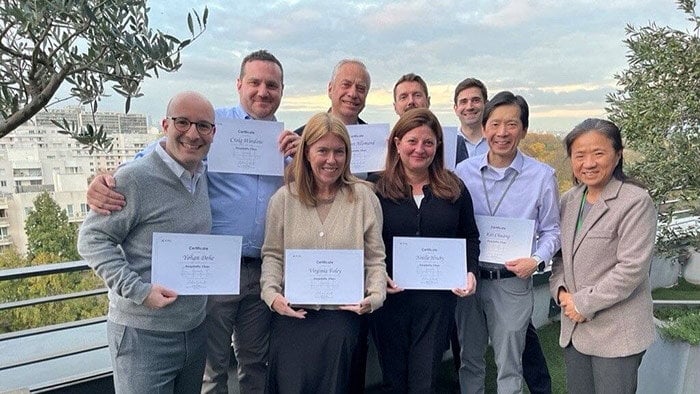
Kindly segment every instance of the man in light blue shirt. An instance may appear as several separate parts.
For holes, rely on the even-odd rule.
[[[207,360],[202,389],[202,393],[227,393],[228,370],[232,334],[234,349],[238,363],[238,377],[241,393],[259,393],[264,391],[271,311],[260,298],[260,251],[263,243],[266,212],[269,198],[282,185],[283,177],[207,172],[212,219],[212,234],[239,235],[243,237],[241,269],[240,294],[236,296],[210,296],[207,305]],[[280,104],[283,92],[283,69],[278,59],[264,49],[250,54],[243,59],[239,77],[236,83],[241,103],[236,107],[216,109],[216,119],[231,118],[239,119],[276,120],[275,113]],[[124,203],[123,198],[102,185],[98,177],[91,185],[88,194],[88,201],[92,209],[102,213],[121,208]],[[278,138],[280,150],[287,156],[295,154],[300,137],[289,131],[284,131]],[[107,195],[108,199],[99,196]]]
[[[549,260],[560,247],[559,232],[558,190],[554,169],[520,152],[517,146],[527,133],[529,110],[525,99],[508,92],[500,92],[485,105],[483,121],[484,135],[490,149],[487,154],[471,158],[458,164],[455,172],[464,182],[472,195],[475,215],[535,220],[532,254],[498,264],[479,262],[480,272],[476,295],[459,303],[456,312],[458,331],[462,349],[459,376],[462,393],[483,393],[485,372],[484,353],[490,337],[494,349],[498,371],[498,393],[521,393],[523,384],[522,371],[522,356],[525,343],[526,330],[531,318],[533,307],[532,274],[544,266],[543,262]]]

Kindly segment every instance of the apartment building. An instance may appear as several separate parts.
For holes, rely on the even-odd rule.
[[[47,191],[58,204],[68,215],[69,221],[80,224],[88,211],[85,195],[89,181],[94,173],[114,170],[121,164],[132,159],[134,155],[159,136],[156,128],[149,128],[145,115],[99,112],[94,115],[96,122],[102,125],[113,140],[112,152],[89,152],[86,148],[66,135],[59,134],[52,120],[74,123],[80,127],[88,122],[92,122],[93,113],[83,111],[80,107],[68,107],[40,112],[32,119],[0,140],[0,248],[14,247],[21,253],[27,253],[27,241],[23,226],[27,215],[33,208],[34,199],[42,192]]]

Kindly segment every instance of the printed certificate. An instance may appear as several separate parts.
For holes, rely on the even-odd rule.
[[[339,305],[358,304],[364,297],[364,250],[358,250],[290,249],[286,249],[285,253],[284,292],[285,298],[293,305]]]
[[[393,237],[393,280],[400,287],[406,289],[421,289],[446,290],[456,288],[462,288],[466,286],[466,239],[412,237]]]
[[[278,138],[283,129],[283,123],[278,122],[235,119],[225,119],[216,122],[216,132],[207,157],[207,171],[245,174],[282,176],[284,169],[284,157],[278,148]]]
[[[480,235],[480,252],[479,261],[499,264],[503,264],[507,261],[519,258],[528,257],[532,256],[532,246],[534,238],[534,229],[535,221],[530,219],[521,219],[500,217],[496,217],[481,215],[475,215],[476,222]]]
[[[242,240],[241,236],[164,233],[154,232],[152,246],[152,268],[151,283],[156,283],[172,289],[180,295],[234,295],[239,294],[240,282],[240,267]]]
[[[351,145],[351,160],[350,169],[353,174],[373,172],[383,170],[387,151],[387,139],[389,135],[389,124],[367,124],[365,125],[348,125],[347,128],[350,135]]]

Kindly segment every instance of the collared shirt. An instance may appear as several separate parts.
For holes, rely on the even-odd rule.
[[[488,166],[488,155],[473,157],[458,164],[455,173],[463,180],[472,196],[475,215],[490,215],[503,195],[502,201],[493,216],[535,220],[535,231],[531,256],[535,255],[548,262],[560,247],[559,206],[558,188],[554,169],[547,165],[517,151],[516,156],[502,176]],[[486,201],[487,195],[490,202],[491,209]],[[514,176],[516,178],[508,188]]]
[[[209,196],[210,200],[212,217],[212,234],[242,236],[242,257],[260,258],[264,235],[267,206],[270,198],[283,183],[283,177],[211,172],[207,170]],[[216,120],[227,118],[253,120],[240,105],[235,107],[215,109]],[[140,157],[154,149],[155,143],[146,148],[135,157]]]
[[[165,150],[161,143],[157,143],[155,146],[155,151],[160,157],[171,171],[177,176],[188,191],[193,194],[196,190],[197,184],[204,172],[204,165],[203,161],[199,163],[194,173],[191,173],[169,155]]]
[[[458,145],[457,147],[456,164],[468,158],[479,156],[484,154],[488,152],[489,148],[485,138],[481,137],[481,139],[475,144],[468,140],[463,134],[460,129],[458,136],[457,141]]]
[[[464,137],[466,147],[469,155],[469,157],[474,157],[482,155],[488,152],[489,148],[485,138],[482,137],[478,142],[474,144],[468,139]]]
[[[242,251],[242,256],[256,258],[262,257],[260,253],[264,239],[265,222],[268,203],[270,198],[283,183],[283,177],[225,173],[207,172],[213,224],[212,234],[238,235],[243,236]],[[240,105],[232,108],[222,108],[216,109],[216,119],[230,118],[251,120],[253,119]],[[271,120],[275,120],[274,115]]]

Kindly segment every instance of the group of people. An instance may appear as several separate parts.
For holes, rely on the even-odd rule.
[[[561,340],[567,367],[568,392],[631,393],[636,390],[636,371],[654,336],[648,275],[656,224],[654,207],[645,189],[622,173],[622,138],[619,129],[609,121],[588,118],[564,138],[576,186],[559,198],[554,170],[517,149],[528,130],[529,110],[526,100],[505,90],[488,99],[485,85],[477,79],[467,78],[455,88],[454,110],[460,122],[455,171],[447,171],[444,160],[444,135],[437,117],[431,112],[427,83],[414,73],[401,76],[394,88],[394,107],[399,118],[389,134],[384,171],[354,175],[350,172],[351,144],[346,125],[366,123],[359,117],[370,89],[370,73],[361,61],[346,58],[335,65],[328,86],[331,109],[315,115],[297,131],[283,131],[278,138],[279,149],[289,158],[284,177],[208,172],[204,161],[221,118],[273,120],[284,90],[282,64],[270,53],[261,49],[244,57],[236,84],[241,102],[236,107],[215,109],[199,92],[183,92],[170,99],[162,125],[165,136],[112,175],[96,175],[87,193],[91,210],[79,232],[79,252],[109,286],[108,339],[117,392],[228,393],[229,358],[233,344],[242,393],[362,393],[369,334],[377,346],[384,391],[394,393],[435,392],[440,361],[451,343],[462,393],[484,392],[485,350],[490,341],[495,353],[498,393],[521,393],[525,381],[531,392],[551,392],[549,373],[531,319],[533,308],[532,275],[552,260],[551,294],[562,309]],[[205,233],[242,236],[240,294],[233,296],[182,296],[150,280],[151,238],[152,232]],[[364,296],[355,303],[346,305],[294,305],[285,298],[285,253],[286,249],[352,249],[364,251]],[[467,258],[463,286],[452,291],[403,289],[393,279],[393,238],[404,237],[464,238]],[[531,220],[535,222],[531,254],[498,264],[481,262],[477,216]]]

